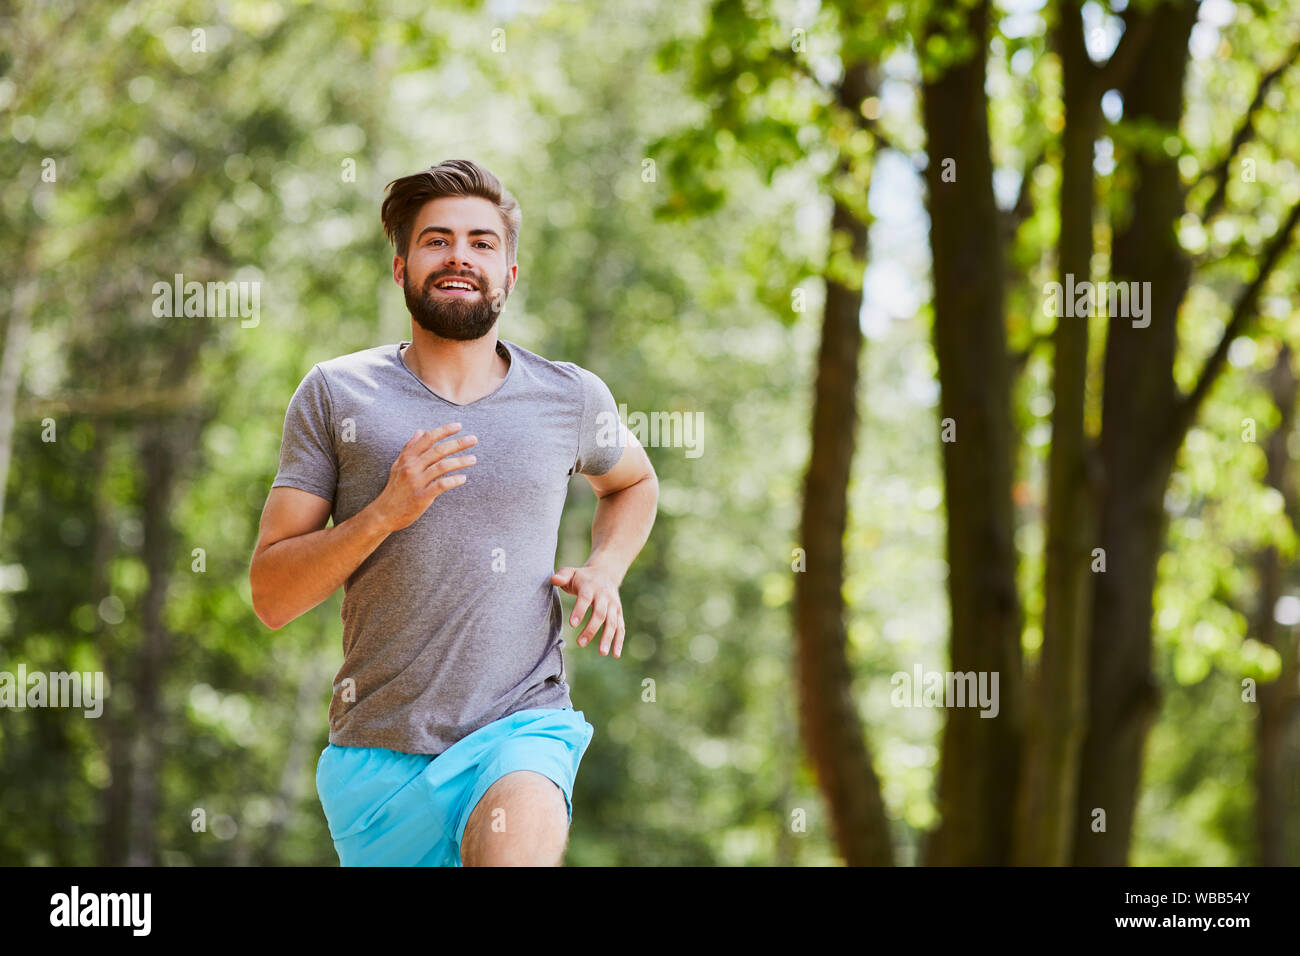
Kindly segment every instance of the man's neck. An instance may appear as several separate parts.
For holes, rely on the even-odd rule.
[[[492,393],[505,378],[511,362],[499,354],[497,332],[495,327],[481,338],[467,341],[447,339],[433,334],[413,323],[411,344],[402,350],[401,357],[409,369],[434,392],[459,405],[470,404]]]

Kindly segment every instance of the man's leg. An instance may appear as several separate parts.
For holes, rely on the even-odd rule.
[[[464,866],[560,866],[567,845],[569,825],[568,809],[564,793],[556,783],[544,775],[533,771],[521,770],[507,773],[492,784],[473,810],[466,825],[461,844],[461,858]]]

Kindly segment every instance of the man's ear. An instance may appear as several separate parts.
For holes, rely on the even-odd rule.
[[[393,274],[395,282],[399,287],[404,286],[404,281],[405,263],[402,257],[395,255],[393,261]]]

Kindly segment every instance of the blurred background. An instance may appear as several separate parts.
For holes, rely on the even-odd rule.
[[[313,784],[341,649],[340,594],[276,632],[252,612],[247,572],[291,394],[315,362],[411,336],[378,214],[387,181],[449,158],[472,158],[494,171],[522,203],[518,286],[500,320],[499,336],[597,372],[629,412],[700,414],[699,451],[668,441],[648,447],[662,486],[656,528],[622,586],[628,639],[621,661],[567,643],[572,700],[597,729],[577,780],[568,865],[1280,864],[1300,862],[1300,704],[1296,338],[1300,17],[1283,2],[900,2],[565,0],[558,2],[39,2],[0,3],[0,322],[0,672],[103,672],[107,697],[97,719],[70,708],[0,708],[0,865],[338,865]],[[903,674],[997,673],[999,708],[917,706]],[[176,277],[257,288],[257,310],[186,316],[158,305]],[[1114,317],[1084,296],[1062,317],[1050,285],[1089,281],[1148,290]],[[585,561],[595,497],[574,480],[556,566]]]

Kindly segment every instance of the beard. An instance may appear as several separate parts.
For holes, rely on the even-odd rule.
[[[492,329],[508,295],[503,286],[499,291],[500,304],[495,307],[493,301],[485,294],[480,281],[473,277],[447,273],[432,273],[427,277],[422,290],[418,294],[412,289],[410,275],[408,271],[404,277],[403,289],[406,305],[413,319],[425,330],[442,338],[456,340],[473,340],[483,337]],[[434,282],[452,276],[463,279],[478,288],[477,294],[458,296],[439,293],[434,287]]]

